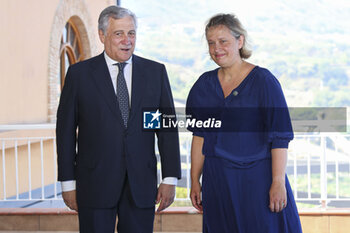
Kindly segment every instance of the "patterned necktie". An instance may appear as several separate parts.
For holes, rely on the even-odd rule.
[[[117,98],[119,103],[119,107],[121,112],[122,118],[124,122],[124,126],[127,127],[127,123],[129,115],[129,96],[127,87],[123,71],[126,64],[127,63],[117,63],[114,65],[117,65],[119,69],[119,71],[117,77],[117,88],[116,86],[117,92]]]

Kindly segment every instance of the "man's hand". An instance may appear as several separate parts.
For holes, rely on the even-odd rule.
[[[64,201],[67,206],[68,207],[72,210],[78,211],[78,208],[76,198],[76,190],[71,190],[73,191],[63,192],[62,191],[62,196]]]
[[[159,212],[165,209],[170,206],[173,202],[175,197],[175,185],[163,184],[163,183],[159,185],[158,190],[156,202],[156,204],[160,204],[158,207],[157,212]]]

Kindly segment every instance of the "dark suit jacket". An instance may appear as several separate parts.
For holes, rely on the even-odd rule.
[[[127,129],[124,127],[116,96],[105,59],[103,54],[70,66],[66,76],[65,84],[61,96],[57,116],[57,125],[56,129],[58,161],[58,181],[76,180],[77,200],[79,206],[102,208],[108,208],[116,205],[120,195],[127,174],[133,198],[139,208],[154,207],[157,190],[157,172],[155,152],[155,133],[157,134],[163,177],[181,177],[178,136],[177,129],[171,132],[160,129],[156,131],[142,131],[143,117],[143,107],[151,107],[155,109],[167,108],[169,112],[174,111],[173,101],[165,66],[156,62],[133,55],[132,64],[132,86],[131,109]]]

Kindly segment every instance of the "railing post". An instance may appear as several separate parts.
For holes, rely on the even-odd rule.
[[[44,185],[45,187],[44,176],[44,158],[43,143],[43,139],[40,139],[40,147],[41,163],[41,199],[44,200],[45,198]]]
[[[187,137],[186,140],[186,171],[186,189],[187,187],[186,195],[187,199],[190,199],[190,168],[190,163],[189,158],[191,155],[191,148],[190,139],[189,141]]]
[[[6,188],[6,170],[5,153],[5,141],[2,141],[2,158],[3,174],[3,200],[6,200],[7,199]]]
[[[19,167],[18,160],[18,142],[19,141],[15,140],[15,149],[14,147],[15,151],[15,177],[16,185],[15,183],[16,187],[16,200],[19,200],[19,174],[18,165]]]
[[[320,164],[320,173],[321,191],[321,204],[322,208],[326,208],[327,206],[327,169],[326,150],[327,146],[326,141],[326,137],[325,135],[321,135],[321,147]]]
[[[31,142],[32,141],[28,140],[28,188],[29,200],[33,199],[32,198],[32,190],[31,173]]]
[[[335,164],[335,173],[336,189],[336,199],[339,199],[339,161],[338,152],[339,154],[338,147],[338,139],[337,141],[338,137],[336,136],[332,138],[333,141],[335,145],[335,150],[337,157],[336,155],[335,161],[336,159]]]
[[[54,172],[53,170],[54,174],[54,199],[57,199],[57,178],[58,174],[57,173],[57,162],[56,145],[56,141],[54,137],[53,142],[53,152]]]

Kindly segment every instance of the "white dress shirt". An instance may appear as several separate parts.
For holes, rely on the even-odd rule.
[[[119,69],[117,65],[114,64],[118,63],[120,62],[115,61],[106,54],[106,52],[104,52],[104,55],[111,78],[115,92],[116,92],[117,78],[119,71]],[[126,64],[124,68],[124,76],[126,83],[128,91],[129,97],[129,106],[131,106],[131,97],[132,77],[132,56],[125,62]]]
[[[119,70],[118,66],[113,64],[119,63],[111,58],[104,51],[104,55],[110,75],[113,85],[115,91],[116,93],[117,77]],[[124,75],[128,91],[129,97],[129,106],[131,106],[131,98],[132,76],[132,55],[131,58],[124,63],[127,63],[124,68]],[[76,189],[76,184],[75,180],[71,180],[69,181],[62,181],[61,183],[62,191],[65,192],[71,191]],[[175,177],[167,177],[162,180],[162,184],[177,185],[177,178]]]

